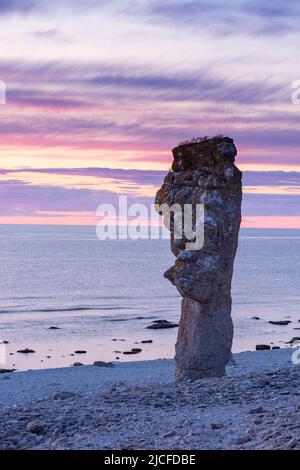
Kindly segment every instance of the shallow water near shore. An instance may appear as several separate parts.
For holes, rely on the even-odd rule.
[[[154,320],[164,319],[178,323],[180,312],[180,297],[175,288],[163,277],[163,272],[175,262],[166,240],[112,241],[100,241],[96,238],[95,227],[1,226],[0,315],[0,340],[9,341],[6,347],[6,363],[0,367],[14,367],[20,370],[69,366],[77,361],[88,364],[96,360],[117,360],[121,361],[142,360],[173,357],[177,328],[166,330],[150,330],[145,328]],[[258,342],[282,346],[294,336],[300,336],[300,312],[300,230],[282,230],[242,229],[233,280],[233,318],[235,326],[234,351],[253,350]],[[270,325],[268,320],[291,320],[288,326]],[[122,353],[140,347],[143,351],[131,357]],[[24,348],[32,348],[36,353],[25,355],[16,352]],[[87,354],[75,354],[75,350],[86,350]],[[140,344],[151,339],[152,343]],[[254,315],[261,320],[253,320]]]

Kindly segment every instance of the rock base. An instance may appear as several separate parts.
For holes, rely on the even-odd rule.
[[[231,357],[231,350],[233,335],[233,323],[231,317],[231,298],[223,299],[222,307],[219,306],[217,299],[213,302],[209,304],[200,304],[199,302],[186,298],[182,300],[181,316],[176,347],[176,378],[181,379],[185,378],[190,379],[195,379],[211,377],[219,377],[225,375],[225,367]]]

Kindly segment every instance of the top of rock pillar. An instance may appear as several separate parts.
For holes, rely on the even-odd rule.
[[[208,139],[207,137],[194,139],[190,141],[180,143],[179,145],[172,150],[174,161],[172,165],[172,170],[176,172],[183,171],[190,169],[198,169],[202,167],[216,166],[230,163],[234,163],[237,151],[232,138],[221,136],[216,136]]]

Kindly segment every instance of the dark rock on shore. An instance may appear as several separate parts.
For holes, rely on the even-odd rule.
[[[124,351],[123,354],[126,355],[138,354],[138,353],[142,352],[142,349],[138,348],[132,348],[131,351]]]
[[[0,369],[0,374],[11,373],[15,371],[17,369]]]
[[[83,366],[83,364],[79,362],[75,362],[73,365],[73,367],[82,366]]]
[[[22,350],[20,350],[16,351],[19,353],[26,354],[35,353],[35,351],[31,349],[27,348],[26,348]]]
[[[111,362],[97,361],[96,360],[93,364],[93,366],[100,367],[112,367],[115,365]]]
[[[269,321],[270,324],[276,325],[280,325],[284,326],[289,324],[290,323],[292,322],[289,320],[283,320],[281,321]]]
[[[73,352],[76,354],[85,354],[88,352],[84,350],[77,350]]]
[[[174,328],[179,326],[179,324],[172,323],[166,320],[155,320],[157,321],[151,322],[153,323],[145,328],[150,329],[161,329]]]
[[[52,326],[47,329],[52,330],[60,330],[61,328],[60,327]]]
[[[255,316],[250,319],[259,320],[260,320],[260,317],[256,316]]]
[[[271,348],[271,346],[269,345],[262,344],[260,345],[256,345],[256,349],[257,351],[266,350],[270,350]]]
[[[289,344],[293,345],[292,344],[300,342],[300,337],[294,337],[289,341],[285,343],[287,344]]]
[[[145,340],[141,341],[141,344],[149,344],[153,343],[153,340]]]

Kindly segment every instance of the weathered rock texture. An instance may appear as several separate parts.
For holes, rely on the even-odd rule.
[[[195,142],[181,144],[173,150],[174,161],[171,170],[165,178],[163,185],[156,195],[156,204],[179,204],[181,208],[185,204],[204,204],[205,209],[204,222],[204,245],[202,249],[194,250],[186,250],[186,237],[179,240],[174,239],[174,217],[171,216],[171,250],[177,258],[174,266],[163,275],[174,284],[183,298],[182,303],[182,311],[176,348],[176,378],[190,378],[195,379],[205,377],[221,376],[225,374],[225,367],[230,358],[233,334],[233,325],[231,317],[231,284],[234,260],[236,253],[241,216],[242,187],[241,183],[242,173],[234,164],[235,158],[237,152],[233,140],[227,137],[218,136],[211,139],[199,139]]]

